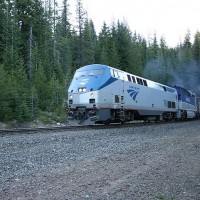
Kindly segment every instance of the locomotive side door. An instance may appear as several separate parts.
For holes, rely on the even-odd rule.
[[[124,108],[125,104],[125,94],[124,96],[125,92],[125,73],[120,71],[118,71],[119,85],[119,99],[120,97],[119,108],[120,118],[121,122],[124,122],[125,120],[125,112]]]
[[[116,88],[114,89],[113,93],[113,97],[114,105],[115,109],[121,109],[121,106],[123,106],[125,102],[124,91],[124,80],[123,73],[118,71],[119,70],[112,69],[112,76],[116,78],[118,78],[117,84],[118,83]]]

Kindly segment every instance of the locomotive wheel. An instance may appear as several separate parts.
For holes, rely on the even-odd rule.
[[[121,124],[126,124],[126,121],[121,121]]]
[[[104,124],[105,125],[107,126],[110,125],[110,121],[105,121]]]
[[[187,114],[186,111],[182,111],[181,118],[181,120],[185,120],[187,118]]]

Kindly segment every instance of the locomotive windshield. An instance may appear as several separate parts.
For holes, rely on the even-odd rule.
[[[94,70],[90,70],[88,74],[90,76],[100,75],[103,74],[103,69],[96,69]]]
[[[75,75],[73,76],[76,78],[83,77],[81,76],[86,76],[87,72],[86,70],[84,71],[76,71]]]
[[[103,69],[93,69],[95,70],[91,70],[88,72],[87,70],[83,71],[76,71],[75,75],[73,76],[76,78],[89,76],[93,76],[102,75],[103,73]]]

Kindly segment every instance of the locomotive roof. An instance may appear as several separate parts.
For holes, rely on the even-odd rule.
[[[128,75],[132,77],[132,76],[136,78],[137,79],[141,79],[143,82],[143,80],[147,81],[148,87],[154,88],[160,90],[162,90],[170,92],[174,92],[176,91],[174,87],[168,86],[151,80],[141,77],[137,75],[135,75],[113,67],[101,64],[90,64],[92,65],[87,65],[82,67],[76,70],[79,71],[85,70],[100,69],[106,69],[113,70],[117,72],[118,72],[118,76],[115,76],[115,78],[128,81]]]

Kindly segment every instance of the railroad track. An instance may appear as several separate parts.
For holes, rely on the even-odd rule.
[[[5,129],[0,129],[0,136],[3,136],[11,134],[13,135],[16,134],[31,134],[39,132],[41,133],[41,132],[45,133],[46,132],[53,131],[57,132],[58,131],[73,131],[88,130],[103,129],[122,128],[130,127],[147,126],[151,126],[173,123],[183,123],[189,121],[190,120],[185,121],[170,121],[164,122],[166,121],[158,122],[148,122],[150,123],[139,121],[141,122],[137,122],[122,124],[119,123],[107,125],[100,125],[82,126],[71,126],[67,125],[67,126],[56,127],[52,127],[34,128],[23,128]],[[198,119],[193,120],[194,121]]]
[[[82,126],[71,126],[53,127],[35,128],[23,128],[5,129],[0,129],[0,135],[11,134],[23,133],[25,134],[30,132],[32,133],[52,131],[76,131],[83,130],[100,129],[118,128],[120,128],[129,126],[133,126],[133,124],[110,124],[112,125],[100,125]],[[135,126],[136,124],[136,123],[134,123]]]

